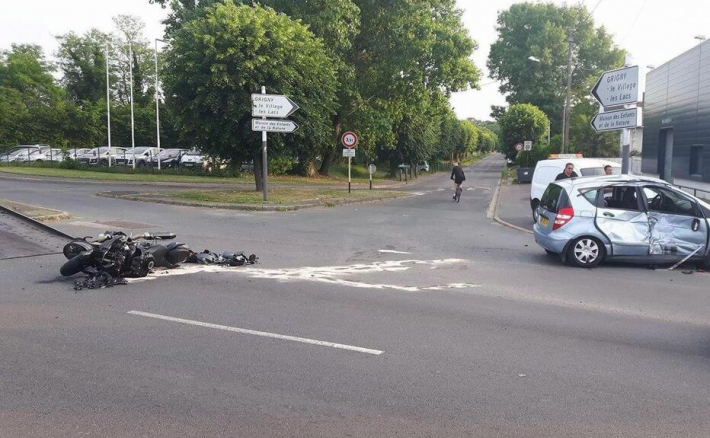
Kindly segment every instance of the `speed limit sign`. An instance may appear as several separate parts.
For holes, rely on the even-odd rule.
[[[344,147],[350,149],[356,147],[358,143],[358,138],[356,134],[352,132],[348,131],[343,134],[341,138],[341,141]]]

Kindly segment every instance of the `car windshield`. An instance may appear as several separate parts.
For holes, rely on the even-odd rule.
[[[135,153],[136,155],[141,154],[152,148],[148,147],[136,147],[134,151],[133,149],[129,149],[125,152],[128,154],[130,154]]]
[[[172,156],[177,155],[180,151],[180,149],[162,149],[159,155],[162,156]]]

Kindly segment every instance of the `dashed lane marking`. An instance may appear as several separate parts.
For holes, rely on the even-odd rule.
[[[167,321],[207,328],[270,338],[290,341],[345,350],[374,355],[381,355],[384,351],[343,344],[300,337],[253,330],[198,321],[179,318],[134,310],[127,312],[128,314],[140,316]]]

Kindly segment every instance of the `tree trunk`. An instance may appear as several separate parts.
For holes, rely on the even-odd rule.
[[[335,143],[334,147],[328,149],[324,154],[319,173],[324,176],[329,176],[329,169],[331,165],[337,157],[338,149],[340,138],[341,128],[340,115],[336,114],[333,119],[333,125],[335,141],[333,142]]]
[[[254,172],[256,191],[262,191],[262,167],[263,166],[261,150],[254,154]]]

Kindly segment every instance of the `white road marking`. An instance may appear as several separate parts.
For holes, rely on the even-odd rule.
[[[127,312],[129,314],[185,324],[208,328],[271,338],[291,341],[346,350],[375,355],[381,355],[383,351],[319,340],[259,331],[234,327],[215,324],[150,313],[135,310]]]
[[[411,252],[407,252],[392,250],[378,250],[378,252],[383,253],[401,254],[411,254]]]
[[[436,191],[438,192],[444,191],[447,189],[443,188],[441,188]]]

